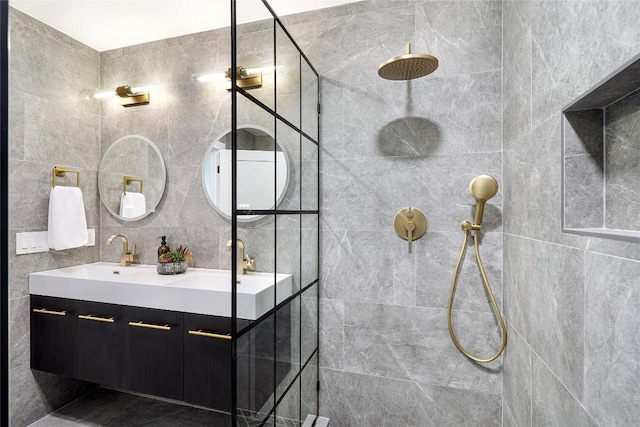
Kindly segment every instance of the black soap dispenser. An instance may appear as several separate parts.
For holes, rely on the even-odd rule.
[[[158,260],[160,259],[163,254],[170,252],[170,250],[168,246],[166,244],[166,236],[162,236],[158,238],[161,239],[161,246],[157,248],[159,249],[157,250],[158,256]]]

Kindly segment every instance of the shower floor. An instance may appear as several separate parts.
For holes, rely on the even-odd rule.
[[[106,389],[100,388],[94,391],[34,423],[29,427],[75,427],[79,426],[132,427],[152,426],[157,427],[228,427],[230,423],[229,415],[218,413],[197,408]]]

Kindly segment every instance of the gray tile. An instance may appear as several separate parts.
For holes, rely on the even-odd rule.
[[[93,49],[51,27],[12,7],[10,9],[10,18],[13,24],[19,24],[27,27],[44,36],[68,46],[71,49],[75,50],[89,58],[98,59],[99,53]]]
[[[318,415],[318,391],[317,387],[319,370],[318,369],[318,355],[316,354],[310,361],[304,369],[301,375],[301,420],[304,420],[311,416]]]
[[[227,98],[219,99],[215,102],[206,104],[186,105],[179,108],[174,108],[169,111],[168,139],[169,143],[167,162],[176,166],[202,167],[206,153],[214,142],[231,129],[230,117],[231,109]]]
[[[326,402],[323,406],[323,415],[331,420],[331,425],[342,426],[383,426],[387,427],[398,426],[457,426],[461,425],[480,426],[500,426],[500,397],[496,396],[444,387],[435,387],[408,381],[337,371],[329,369],[321,369],[321,401]]]
[[[424,384],[449,387],[483,393],[500,394],[501,361],[497,361],[485,366],[476,365],[459,353],[450,339],[447,324],[446,310],[348,302],[345,305],[345,327],[344,370],[355,373],[368,374],[398,379],[414,380]],[[473,354],[483,357],[493,354],[500,343],[500,334],[492,315],[459,311],[453,313],[453,324],[459,341]]]
[[[504,230],[508,233],[582,248],[587,244],[586,240],[574,235],[561,233],[561,165],[560,115],[556,114],[536,128],[524,138],[508,147],[504,153],[504,182],[502,188],[504,199],[510,201],[504,204]]]
[[[388,156],[419,156],[494,152],[500,150],[500,73],[496,72],[418,79],[400,84],[378,79],[356,87],[346,87],[345,92],[345,131],[349,142],[345,147],[345,156],[349,158]]]
[[[635,260],[640,260],[640,245],[634,242],[630,242],[608,239],[590,238],[587,247],[587,251],[617,256]]]
[[[29,364],[21,364],[10,369],[11,382],[10,387],[11,392],[10,409],[10,426],[24,427],[67,404],[95,388],[94,384],[86,383],[56,375],[30,369]]]
[[[533,123],[535,127],[609,73],[637,53],[637,45],[640,40],[640,31],[634,24],[640,16],[640,12],[633,2],[616,1],[612,2],[568,2],[542,1],[532,24],[533,50],[532,72],[533,114]]]
[[[323,367],[337,369],[342,369],[344,365],[344,301],[325,298],[321,298],[320,303],[320,366]]]
[[[640,309],[640,291],[637,286],[640,269],[640,263],[613,257],[588,253],[586,265],[585,328],[585,383],[584,404],[600,425],[633,425],[640,416],[640,409],[638,405],[637,384],[640,373],[640,362],[634,353],[640,345],[640,330],[638,316]]]
[[[30,366],[30,298],[26,296],[16,299],[12,299],[9,304],[10,320],[10,336],[9,340],[10,346],[9,354],[10,368],[14,369],[21,366]]]
[[[416,305],[435,308],[447,308],[449,292],[453,279],[456,264],[461,248],[464,234],[461,230],[457,232],[429,232],[416,243],[417,256],[419,260],[416,264]],[[454,309],[482,312],[492,312],[490,301],[484,287],[475,256],[473,239],[471,235],[468,240],[466,253],[457,282],[457,287],[454,302]],[[479,245],[481,257],[490,285],[500,308],[502,299],[502,234],[497,232],[485,233],[481,232]]]
[[[562,427],[570,425],[589,427],[595,427],[597,424],[584,409],[580,403],[575,399],[555,375],[551,372],[540,358],[534,355],[532,367],[533,377],[532,381],[533,387],[532,400],[532,425],[537,426],[553,426]]]
[[[508,344],[505,351],[504,358],[503,389],[503,425],[526,427],[531,425],[532,377],[531,365],[532,355],[530,346],[522,337],[519,333],[508,324]]]
[[[584,322],[584,251],[533,240],[506,235],[505,240],[504,292],[505,298],[505,315],[524,338],[557,375],[574,395],[581,397],[583,392],[584,340],[583,334]]]
[[[527,18],[527,12],[524,5],[528,2],[507,1],[503,3],[503,84],[503,143],[505,148],[531,131],[531,110],[532,106],[531,81],[532,42],[531,35],[531,26]]]
[[[412,49],[414,53],[425,53],[435,56],[439,59],[440,65],[436,75],[441,76],[501,70],[502,26],[502,4],[498,1],[489,0],[487,1],[461,2],[451,1],[423,2],[416,5],[416,39]]]
[[[362,159],[331,160],[324,158],[321,174],[323,203],[322,207],[323,227],[354,230],[393,230],[393,219],[397,211],[404,207],[413,206],[422,210],[427,217],[430,231],[459,231],[461,221],[472,218],[476,203],[467,190],[470,180],[480,174],[489,174],[502,182],[500,153],[483,153],[472,155],[431,156],[422,158],[410,157],[381,157]],[[501,219],[502,192],[500,192],[486,204],[483,226],[484,231],[501,230]],[[405,241],[403,251],[406,255],[407,249]]]
[[[602,157],[596,157],[586,154],[564,158],[564,208],[565,228],[602,228],[605,224],[605,201],[603,191],[604,178]],[[607,202],[607,214],[609,211],[609,207]]]
[[[415,254],[408,256],[406,242],[398,238],[395,232],[373,230],[363,233],[340,230],[326,230],[322,232],[323,266],[321,282],[323,287],[322,294],[325,298],[392,304],[415,305]],[[355,264],[351,260],[359,260]]]
[[[594,110],[574,111],[565,111],[563,120],[565,128],[564,141],[564,150],[565,156],[575,156],[583,154],[590,154],[594,157],[603,157],[603,115],[604,111],[600,109],[592,109]]]
[[[25,116],[25,111],[23,95],[20,91],[9,89],[9,126],[10,130],[9,135],[9,159],[14,160],[24,160],[24,149],[25,145],[24,138]]]
[[[294,25],[290,29],[310,60],[323,78],[341,82],[342,85],[357,86],[367,82],[378,80],[377,67],[384,59],[403,54],[405,43],[413,39],[415,28],[415,8],[412,2],[400,2],[398,7],[388,10],[372,10],[348,16],[342,16],[319,20],[310,19],[305,23]],[[297,25],[304,27],[298,30]]]
[[[229,425],[229,415],[214,412],[196,408],[119,392],[107,389],[100,388],[56,412],[41,419],[32,425],[36,427],[52,427],[93,426],[97,425],[109,427],[142,426],[158,426],[195,427],[205,425],[216,427],[225,427]]]
[[[24,129],[25,144],[24,149],[24,158],[28,161],[46,163],[52,167],[57,164],[75,168],[90,168],[96,170],[99,163],[99,119],[96,114],[70,108],[58,101],[52,101],[35,96],[24,95],[25,110]]]
[[[344,89],[337,83],[329,79],[321,79],[321,101],[322,113],[320,117],[320,134],[322,139],[320,148],[323,156],[329,159],[335,159],[344,157],[345,144],[347,144],[347,138],[344,132],[345,127],[344,100]],[[320,167],[323,167],[322,161]]]
[[[90,96],[98,86],[99,66],[97,55],[93,54],[89,56],[66,43],[72,39],[41,23],[27,26],[13,18],[21,13],[12,13],[12,21],[9,27],[11,43],[10,79],[12,88],[30,95],[56,101],[67,110],[73,110],[78,113],[83,111],[87,114],[97,114],[99,106]],[[21,14],[24,21],[35,21],[31,18]],[[48,28],[48,32],[42,32],[43,28]]]
[[[640,148],[637,143],[637,136],[640,132],[640,92],[636,92],[617,102],[608,108],[606,115],[606,163],[604,167],[606,171],[606,224],[607,228],[634,230],[640,230],[640,220],[635,213],[640,207],[638,189],[638,176],[640,172]]]

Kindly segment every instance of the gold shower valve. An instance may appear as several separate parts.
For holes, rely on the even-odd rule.
[[[408,207],[397,212],[394,219],[394,227],[397,234],[402,238],[408,241],[409,245],[409,250],[411,253],[411,246],[412,242],[422,237],[425,233],[427,229],[427,220],[425,215],[421,210],[412,207]]]

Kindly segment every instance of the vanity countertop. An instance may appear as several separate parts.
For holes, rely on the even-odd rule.
[[[231,272],[227,270],[219,270],[196,268],[189,268],[186,273],[177,275],[158,275],[155,265],[135,265],[125,267],[115,263],[100,262],[33,273],[29,274],[29,294],[142,307],[229,317],[231,316]],[[244,319],[255,320],[274,307],[274,290],[277,289],[277,303],[281,302],[292,294],[292,275],[252,272],[246,275],[238,276],[237,297],[237,317]]]

